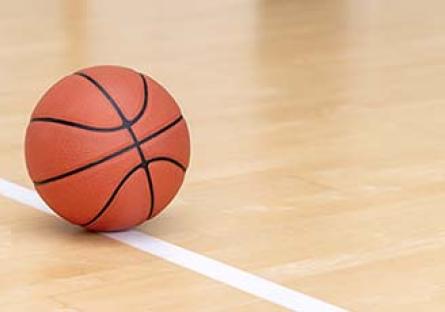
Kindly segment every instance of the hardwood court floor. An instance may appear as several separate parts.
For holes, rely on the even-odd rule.
[[[23,139],[28,117],[39,96],[57,79],[80,68],[96,64],[121,64],[148,73],[166,85],[180,103],[192,129],[192,163],[186,182],[178,197],[160,217],[138,228],[142,231],[339,306],[356,311],[442,311],[445,306],[445,27],[444,1],[363,0],[307,1],[208,1],[200,0],[168,2],[156,1],[1,1],[0,7],[0,177],[31,188],[24,166]],[[280,307],[103,237],[88,234],[57,219],[0,196],[0,310],[5,311],[215,311],[282,311]]]

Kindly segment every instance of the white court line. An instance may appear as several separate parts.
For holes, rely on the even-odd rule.
[[[170,262],[198,273],[205,276],[233,287],[240,290],[276,304],[293,311],[316,312],[340,312],[345,310],[283,286],[215,260],[135,230],[130,230],[125,232],[103,233],[103,235]],[[37,209],[50,214],[55,214],[47,206],[35,191],[5,180],[0,178],[0,195]]]

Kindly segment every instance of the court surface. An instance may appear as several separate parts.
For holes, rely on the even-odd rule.
[[[145,237],[155,238],[245,272],[287,290],[351,311],[442,311],[445,307],[445,34],[444,3],[440,1],[252,1],[68,1],[2,1],[0,11],[0,179],[26,188],[14,198],[0,195],[0,311],[283,311],[286,307],[200,273],[109,237],[88,233],[19,201],[33,187],[25,171],[23,148],[24,133],[31,110],[44,91],[59,78],[84,67],[100,64],[121,64],[149,74],[165,85],[181,105],[192,134],[192,158],[185,184],[174,202],[161,216],[135,229]],[[317,311],[303,306],[302,311]]]

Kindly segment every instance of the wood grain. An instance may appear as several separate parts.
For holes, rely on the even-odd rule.
[[[176,199],[162,216],[140,227],[142,231],[353,311],[441,311],[445,305],[445,149],[443,144],[445,137],[445,22],[443,15],[445,3],[438,1],[338,1],[175,1],[41,1],[31,4],[22,0],[1,3],[0,16],[0,177],[29,186],[23,159],[23,136],[30,112],[41,94],[61,76],[94,64],[122,64],[152,75],[174,94],[190,124],[192,137],[192,163],[185,185]],[[90,311],[131,309],[135,311],[274,311],[280,308],[102,237],[87,234],[58,220],[2,198],[0,226],[0,309],[10,311]]]

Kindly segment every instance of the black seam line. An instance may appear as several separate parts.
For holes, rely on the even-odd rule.
[[[149,167],[144,166],[144,170],[147,181],[147,184],[151,195],[150,198],[150,207],[148,215],[151,216],[154,206],[154,194],[151,176],[150,172],[148,168]],[[139,142],[132,128],[128,127],[127,129],[129,132],[135,144],[141,160],[141,164],[142,164],[146,163],[146,159],[144,155]]]
[[[130,127],[128,127],[127,130],[128,130],[135,145],[137,149],[137,150],[142,162],[145,162],[146,160],[142,150],[140,146],[140,143],[137,138],[132,128]]]
[[[126,128],[123,125],[114,127],[97,127],[70,121],[56,118],[48,117],[36,117],[38,118],[33,118],[32,117],[31,122],[41,122],[52,123],[61,124],[67,126],[78,128],[91,131],[100,132],[111,132],[124,129]]]
[[[30,122],[40,122],[55,123],[91,131],[100,132],[111,132],[120,130],[125,129],[125,125],[123,124],[119,126],[111,127],[97,127],[71,121],[57,118],[49,117],[35,117],[37,118],[32,118]],[[148,87],[146,79],[143,74],[139,74],[143,83],[144,96],[143,103],[142,107],[136,116],[130,121],[130,125],[134,125],[143,115],[147,107],[148,99]]]
[[[144,166],[144,170],[147,181],[147,183],[150,193],[150,206],[148,215],[151,216],[153,211],[154,205],[154,194],[151,176],[148,166]],[[137,138],[131,126],[130,125],[127,129],[129,132],[133,140],[136,145],[137,150],[141,160],[141,164],[145,164],[147,160],[146,159],[144,154],[141,148],[140,143]]]
[[[142,168],[145,170],[150,163],[160,161],[166,161],[171,163],[175,165],[181,169],[185,172],[184,165],[177,161],[171,158],[167,157],[156,157],[147,160],[139,164],[128,171],[121,180],[113,191],[111,195],[106,202],[99,212],[89,221],[80,225],[87,226],[98,220],[108,208],[118,193],[125,183],[138,169]],[[153,189],[149,187],[150,194],[151,198],[151,207],[155,208],[154,207],[154,197],[152,193]],[[151,209],[147,218],[147,219],[151,218],[153,213],[153,209]],[[152,185],[152,179],[149,173],[150,179],[150,185]]]
[[[177,124],[183,119],[183,116],[181,115],[174,120],[174,121],[160,129],[156,131],[144,138],[139,141],[140,146],[148,141],[149,141],[158,136],[164,132],[175,126]]]
[[[49,183],[75,174],[83,171],[100,164],[117,156],[126,152],[130,150],[136,146],[135,144],[131,144],[122,149],[117,151],[102,158],[98,160],[92,162],[85,165],[58,175],[42,180],[32,182],[36,185],[41,185]]]
[[[147,164],[145,166],[146,162],[144,162],[144,170],[146,174],[147,180],[147,185],[149,189],[150,197],[150,207],[147,218],[146,217],[147,220],[151,218],[152,215],[154,210],[155,196],[153,185],[153,183],[150,171]]]
[[[74,169],[66,172],[43,180],[37,181],[32,181],[36,185],[40,185],[49,183],[72,175],[88,169],[120,155],[130,150],[136,146],[135,142],[132,144],[127,146],[98,160],[92,162],[83,166]],[[184,117],[180,116],[169,124],[142,139],[139,143],[141,145],[165,132],[180,122]]]
[[[164,156],[158,156],[160,157],[155,157],[150,159],[147,161],[147,165],[153,162],[162,161],[170,162],[171,163],[175,165],[180,168],[183,172],[185,172],[187,168],[181,163],[178,161],[172,158]]]
[[[136,147],[141,160],[141,163],[145,163],[146,161],[145,157],[141,148],[140,143],[137,138],[132,128],[131,129],[131,124],[125,116],[117,102],[113,98],[100,83],[95,80],[91,77],[83,73],[80,72],[76,74],[81,76],[85,78],[96,86],[103,95],[104,95],[114,108],[120,117],[122,121],[123,126],[127,129]],[[154,193],[152,189],[150,173],[148,167],[144,167],[144,171],[146,176],[148,185],[152,194]],[[151,214],[153,209],[153,205],[154,199],[151,199],[150,214]]]
[[[84,73],[80,72],[78,72],[74,74],[83,77],[93,84],[105,97],[113,107],[118,114],[122,121],[124,126],[127,127],[129,122],[128,120],[116,102],[100,83],[99,83],[94,79],[88,75]]]
[[[87,226],[91,224],[101,217],[103,213],[107,210],[111,203],[125,183],[132,175],[134,173],[139,169],[143,167],[139,163],[138,165],[131,169],[121,180],[113,191],[111,195],[106,202],[99,212],[89,221],[80,225],[85,226]]]
[[[153,215],[154,211],[154,185],[148,167],[150,163],[158,161],[166,161],[178,167],[185,173],[186,169],[184,165],[183,165],[178,161],[172,158],[171,158],[163,156],[159,157],[156,157],[151,159],[146,162],[146,167],[143,167],[147,169],[149,180],[149,187],[151,198],[151,208],[149,213],[146,219],[150,219]]]
[[[133,125],[143,116],[146,109],[148,105],[148,85],[145,77],[143,74],[139,74],[142,80],[143,84],[144,95],[143,106],[139,112],[135,117],[132,121],[131,119],[130,125]]]

